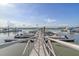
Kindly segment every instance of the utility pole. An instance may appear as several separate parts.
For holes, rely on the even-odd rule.
[[[8,37],[9,35],[9,20],[8,23],[8,30],[7,28],[8,32]]]
[[[44,41],[45,39],[45,25],[43,30],[44,34]]]

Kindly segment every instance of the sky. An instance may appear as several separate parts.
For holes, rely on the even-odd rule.
[[[66,4],[62,3],[63,4],[59,3],[61,4],[57,3],[58,4],[54,3],[48,3],[50,4],[46,3],[35,3],[37,4],[31,3],[0,3],[0,27],[3,27],[8,25],[13,26],[29,26],[27,27],[34,26],[53,26],[51,27],[55,26],[53,27],[58,26],[79,26],[79,4],[75,3],[77,4],[72,4],[71,2],[70,4],[64,3]]]

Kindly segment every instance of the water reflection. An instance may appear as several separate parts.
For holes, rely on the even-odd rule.
[[[9,33],[0,33],[0,43],[4,43],[4,39],[13,39],[16,33],[10,32],[12,33],[7,34]]]

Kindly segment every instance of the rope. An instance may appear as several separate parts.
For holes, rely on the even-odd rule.
[[[26,45],[23,51],[22,55],[24,55],[27,47],[30,42],[30,40],[29,40]]]
[[[45,42],[45,39],[44,42],[45,46],[49,48],[50,52],[51,51],[54,56],[56,56],[55,52],[54,52],[53,48],[48,47],[50,46]]]
[[[48,42],[51,48],[53,55],[56,56],[54,49],[52,46],[50,41],[48,39]]]
[[[29,39],[23,51],[22,55],[24,55],[27,47],[30,42],[30,41]],[[37,33],[33,36],[36,37],[36,34],[39,32],[35,32]],[[28,38],[31,39],[33,37]]]

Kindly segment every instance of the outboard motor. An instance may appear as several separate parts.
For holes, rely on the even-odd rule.
[[[29,40],[33,43],[34,41],[34,39]]]
[[[65,38],[68,39],[68,38],[65,34]]]

